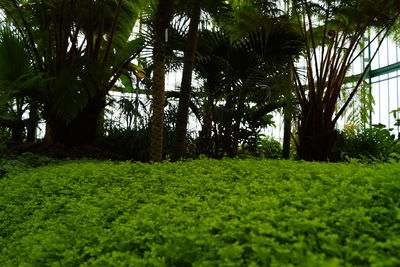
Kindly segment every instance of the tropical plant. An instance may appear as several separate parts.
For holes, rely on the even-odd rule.
[[[24,131],[32,124],[36,127],[37,119],[33,119],[31,115],[28,119],[23,117],[30,108],[32,113],[36,111],[31,107],[35,106],[34,96],[35,94],[34,87],[38,85],[38,77],[34,75],[31,67],[31,63],[23,41],[16,31],[11,28],[10,25],[3,25],[0,29],[0,126],[10,129],[11,142],[15,144],[21,143],[25,137]]]
[[[377,160],[382,161],[386,161],[390,158],[392,153],[400,153],[400,145],[399,141],[394,139],[394,137],[391,133],[391,129],[387,129],[385,125],[379,124],[375,124],[365,128],[361,127],[347,127],[340,133],[337,141],[334,147],[333,152],[330,156],[330,160],[346,160],[346,158],[358,158],[368,162]]]
[[[140,37],[132,39],[131,36],[140,8],[144,1],[140,0],[97,1],[89,0],[54,1],[50,0],[40,1],[4,0],[0,2],[0,7],[16,28],[23,39],[30,54],[35,71],[44,75],[49,81],[44,89],[39,92],[43,105],[44,114],[53,142],[71,146],[89,144],[93,143],[98,132],[100,120],[105,104],[105,97],[125,70],[132,67],[131,62],[143,48],[143,41]]]
[[[257,151],[260,156],[267,158],[281,158],[282,156],[282,145],[278,142],[280,141],[275,140],[274,137],[270,136],[261,135],[261,137],[258,141],[257,147]]]
[[[186,152],[186,140],[189,111],[189,107],[192,90],[192,74],[194,69],[195,63],[198,38],[199,25],[201,17],[201,13],[202,9],[212,15],[217,19],[220,18],[221,14],[225,14],[229,9],[226,1],[220,0],[191,0],[190,3],[191,3],[189,15],[190,21],[189,27],[186,39],[184,54],[184,62],[178,109],[176,117],[176,122],[172,146],[173,145],[171,159],[174,161],[178,160],[185,156]]]
[[[289,104],[283,97],[285,91],[290,92],[291,87],[288,72],[288,65],[289,59],[300,52],[299,37],[292,29],[290,23],[283,17],[269,17],[261,13],[252,17],[249,23],[250,14],[257,14],[258,10],[253,6],[246,6],[244,8],[237,8],[234,14],[237,30],[222,29],[211,32],[204,31],[200,39],[196,71],[204,81],[204,90],[205,94],[203,127],[199,139],[202,153],[219,157],[225,155],[236,156],[240,141],[247,142],[250,136],[257,138],[257,133],[265,124],[263,119],[267,113]]]
[[[195,61],[195,55],[197,47],[198,31],[201,12],[201,0],[192,0],[189,29],[188,31],[184,54],[184,62],[180,92],[180,95],[175,130],[173,140],[173,148],[171,158],[174,161],[178,160],[185,156],[186,144],[186,137],[188,120],[190,96],[191,94],[192,77]]]
[[[165,73],[166,53],[168,37],[168,30],[170,26],[174,4],[174,0],[159,0],[154,17],[154,37],[153,60],[152,99],[151,139],[150,148],[150,161],[160,161],[162,160],[164,129],[164,117],[165,95]]]
[[[363,83],[366,74],[380,46],[399,16],[400,12],[397,0],[379,0],[375,1],[367,0],[348,1],[330,0],[319,1],[297,0],[292,2],[291,16],[296,23],[302,36],[305,48],[303,56],[304,70],[302,63],[296,64],[292,60],[292,68],[295,75],[297,99],[301,108],[301,113],[298,123],[298,138],[297,147],[299,156],[305,160],[326,160],[337,138],[335,127],[337,121],[347,108]],[[337,104],[346,80],[346,76],[353,63],[369,48],[374,41],[378,41],[378,45],[362,72],[355,80],[354,85],[341,106]],[[366,34],[371,34],[371,40],[366,40]]]
[[[390,114],[392,114],[395,120],[396,121],[394,125],[396,126],[399,131],[400,128],[400,108],[398,108],[396,109],[391,111]],[[397,138],[398,139],[400,140],[400,132],[399,132]]]

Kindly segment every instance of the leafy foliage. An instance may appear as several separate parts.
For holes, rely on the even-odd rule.
[[[243,145],[252,137],[258,138],[259,130],[269,124],[264,118],[267,114],[285,105],[287,101],[283,100],[283,95],[290,90],[291,86],[288,73],[288,61],[294,55],[299,54],[301,47],[298,34],[293,30],[293,26],[284,18],[273,18],[262,16],[251,21],[250,25],[244,22],[244,15],[252,16],[251,10],[257,9],[246,5],[238,10],[238,22],[240,30],[232,31],[228,29],[220,29],[212,31],[203,31],[200,37],[196,67],[196,71],[203,82],[203,91],[206,96],[203,100],[202,114],[202,130],[200,134],[200,143],[204,154],[217,158],[226,154],[231,157],[236,155],[239,143]]]
[[[278,158],[282,157],[282,145],[276,140],[271,136],[260,136],[262,137],[258,140],[258,144],[257,148],[258,152],[262,154],[264,157],[269,158]]]
[[[141,164],[88,161],[74,161],[35,169],[0,180],[0,262],[2,266],[283,266],[396,266],[400,264],[399,252],[400,188],[400,163],[374,165],[313,163],[284,161],[236,160],[229,159],[220,161],[204,159],[185,163]]]
[[[322,0],[320,1],[293,1],[292,12],[292,17],[297,24],[303,38],[304,48],[303,60],[306,70],[305,78],[303,75],[304,69],[293,62],[292,66],[296,83],[296,93],[301,109],[301,113],[298,124],[298,131],[299,141],[297,146],[299,155],[304,160],[326,160],[330,153],[337,138],[335,127],[336,123],[348,108],[355,96],[364,85],[364,79],[383,41],[388,35],[392,27],[400,15],[398,1],[378,1],[364,0],[350,1]],[[354,77],[352,88],[343,94],[344,86],[347,82],[346,76],[351,67],[367,48],[371,50],[372,54],[367,62],[362,66],[361,74]],[[361,105],[373,103],[364,88],[357,97],[362,101]],[[362,121],[366,120],[368,114],[366,108],[362,108],[358,119]],[[364,35],[370,34],[371,40],[366,41]],[[377,30],[374,34],[370,31],[371,27]],[[372,42],[376,40],[378,45],[373,47]],[[341,95],[345,97],[342,101],[338,101]]]
[[[150,144],[150,135],[149,128],[137,129],[123,129],[114,127],[114,128],[108,130],[107,135],[100,138],[97,143],[98,146],[109,151],[111,151],[118,155],[121,159],[128,160],[142,161],[144,162],[149,160],[149,153],[148,148]]]
[[[392,153],[400,153],[400,145],[399,140],[395,140],[390,131],[382,124],[377,125],[373,125],[369,128],[347,127],[340,135],[333,153],[337,155],[333,157],[344,159],[346,157],[363,159],[367,161],[375,161],[373,160],[386,161],[392,156]]]
[[[360,86],[359,90],[354,96],[353,100],[349,104],[348,108],[343,113],[346,118],[346,122],[359,126],[364,126],[370,122],[370,113],[374,111],[375,100],[372,94],[371,85],[365,82],[363,82]],[[352,86],[348,87],[348,84],[342,88],[342,94],[341,99],[337,100],[340,105],[343,100],[347,99],[348,93],[352,90]]]
[[[31,0],[1,0],[0,7],[4,16],[18,32],[28,53],[30,61],[36,74],[41,74],[42,82],[46,81],[45,85],[36,92],[43,110],[42,114],[49,128],[54,142],[66,145],[83,145],[92,144],[97,134],[97,128],[105,103],[105,97],[118,80],[120,76],[130,68],[131,61],[138,55],[145,45],[143,38],[137,34],[133,35],[135,25],[142,7],[148,1],[138,0],[107,0],[103,1],[85,0],[58,1],[48,0],[41,1]]]
[[[33,104],[33,99],[37,90],[33,89],[39,87],[39,77],[32,72],[32,68],[28,53],[25,48],[24,43],[20,35],[9,25],[3,25],[0,28],[0,129],[0,136],[3,142],[10,141],[11,138],[14,143],[20,143],[24,137],[24,128],[35,122],[27,120],[23,116],[29,106]],[[10,128],[8,132],[6,128]],[[11,133],[8,136],[7,132]]]
[[[0,153],[0,178],[2,178],[9,174],[12,175],[21,172],[25,171],[30,168],[46,165],[54,161],[51,158],[39,156],[29,152],[26,152],[19,156],[3,156],[2,157]]]

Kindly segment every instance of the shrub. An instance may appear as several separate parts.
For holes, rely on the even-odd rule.
[[[150,144],[150,132],[149,128],[145,128],[138,130],[127,129],[113,128],[107,132],[107,136],[103,136],[97,143],[97,146],[108,151],[110,151],[119,155],[120,159],[140,161],[144,162],[149,160]]]
[[[398,140],[395,140],[388,128],[387,130],[383,124],[379,124],[377,125],[373,125],[369,128],[365,128],[347,127],[340,133],[331,158],[334,159],[339,159],[343,160],[347,158],[357,158],[366,161],[386,161],[390,158],[392,153],[399,152],[400,145]]]
[[[297,162],[272,160],[217,160],[204,159],[187,162],[155,164],[102,162],[96,161],[74,161],[32,169],[0,180],[0,265],[5,266],[399,266],[400,204],[400,163],[371,165]]]
[[[148,162],[150,159],[150,128],[146,127],[138,130],[129,129],[113,128],[108,130],[106,135],[100,138],[97,143],[96,146],[105,151],[107,151],[115,155],[113,158],[119,160],[130,160],[144,162]],[[163,140],[164,142],[163,149],[164,147],[163,155],[164,159],[169,157],[168,156],[171,152],[172,142],[171,144],[173,132],[171,128],[165,126],[164,131],[164,136]],[[198,156],[194,140],[188,133],[187,138],[187,147],[188,151],[186,156],[190,157],[194,157]]]
[[[7,128],[3,127],[0,126],[0,153],[1,153],[6,150],[7,146],[7,142],[9,142],[10,138],[10,134]]]
[[[4,177],[8,174],[14,174],[25,171],[30,168],[37,167],[49,164],[49,163],[55,161],[47,157],[39,156],[30,152],[26,152],[21,155],[17,156],[16,155],[10,156],[0,155],[0,178]]]
[[[262,135],[260,139],[258,140],[257,149],[257,153],[261,155],[266,158],[276,159],[282,157],[282,145],[276,140],[271,136],[268,136]]]

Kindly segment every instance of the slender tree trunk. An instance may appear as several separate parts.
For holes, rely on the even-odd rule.
[[[153,54],[153,62],[154,70],[153,68],[152,101],[151,135],[150,154],[150,160],[154,162],[161,161],[162,159],[163,145],[164,114],[165,92],[165,62],[166,38],[165,33],[169,26],[172,14],[173,4],[174,0],[159,0],[155,17],[155,30]]]
[[[282,158],[287,159],[291,158],[290,157],[290,150],[291,140],[292,132],[291,134],[292,126],[292,118],[294,111],[294,95],[293,95],[291,90],[288,90],[288,91],[284,96],[286,100],[286,104],[283,107],[284,126],[283,139],[283,145]]]
[[[50,125],[47,121],[46,124],[45,129],[44,142],[49,145],[54,144],[54,140],[53,135],[54,135]]]
[[[36,138],[36,132],[38,124],[39,119],[38,108],[38,104],[34,102],[30,102],[29,118],[27,126],[27,141],[30,142],[34,142]]]
[[[171,158],[174,162],[185,156],[186,148],[186,139],[188,119],[190,98],[192,89],[191,86],[192,77],[195,61],[195,55],[197,47],[198,31],[201,10],[200,5],[201,0],[192,0],[192,10],[187,41],[184,56],[184,64],[178,110],[176,117],[176,125],[174,133],[172,156]]]
[[[245,84],[240,90],[238,98],[238,102],[237,107],[235,118],[235,123],[233,131],[233,135],[232,139],[233,139],[232,143],[232,147],[230,153],[229,152],[229,157],[235,157],[238,153],[239,140],[240,130],[240,124],[242,120],[244,111],[245,104],[247,93],[247,85]]]
[[[222,147],[221,149],[218,149],[218,157],[221,158],[226,156],[227,155],[229,156],[231,152],[233,145],[233,122],[234,116],[233,111],[235,103],[235,100],[231,92],[227,94],[226,101],[224,108],[222,122],[222,130],[220,136],[220,143]]]
[[[213,155],[212,128],[213,118],[213,111],[214,113],[213,106],[214,104],[212,99],[209,96],[204,106],[204,110],[202,130],[201,130],[199,138],[200,152],[200,153],[205,155],[208,157],[212,157]]]
[[[285,159],[289,159],[290,157],[290,147],[291,135],[292,117],[287,104],[283,109],[284,117],[284,127],[283,146],[282,157]]]

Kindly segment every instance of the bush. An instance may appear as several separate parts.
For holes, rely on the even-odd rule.
[[[400,163],[371,165],[252,160],[217,160],[204,159],[187,162],[155,164],[102,162],[96,161],[75,161],[33,169],[0,180],[0,265],[5,266],[400,266],[399,222],[400,192]]]
[[[276,159],[282,157],[282,145],[276,140],[271,136],[268,136],[262,135],[260,139],[258,140],[257,149],[257,153],[262,156],[266,158]]]
[[[129,129],[114,128],[107,131],[107,135],[100,138],[97,143],[96,146],[103,150],[118,156],[112,158],[119,160],[130,160],[144,162],[148,162],[150,159],[150,128],[145,128],[137,130]],[[166,159],[171,152],[172,144],[172,137],[173,133],[171,128],[165,126],[164,131],[163,159]],[[195,142],[188,133],[187,138],[187,157],[197,157],[198,155],[196,149]]]
[[[399,141],[394,139],[390,132],[390,130],[386,129],[384,125],[379,124],[377,125],[373,125],[369,128],[346,127],[339,135],[338,140],[335,146],[333,154],[331,158],[336,159],[344,160],[347,158],[357,158],[368,162],[371,161],[386,161],[390,158],[392,153],[396,153],[400,152],[400,146]]]
[[[127,160],[132,160],[145,162],[149,160],[150,144],[150,132],[149,128],[145,128],[138,130],[125,129],[113,128],[107,132],[107,136],[104,136],[97,142],[97,146],[101,148],[119,155],[120,159]]]
[[[238,157],[241,158],[257,157],[273,159],[278,159],[282,157],[282,145],[276,140],[271,136],[267,136],[263,134],[258,135],[260,136],[254,137],[254,142],[249,142],[239,147],[239,153]]]
[[[11,139],[9,131],[4,127],[1,127],[0,125],[0,153],[1,153],[6,150],[7,146],[7,142]]]
[[[25,171],[27,169],[41,166],[46,165],[53,161],[55,161],[47,157],[43,157],[29,152],[26,152],[21,155],[17,156],[16,155],[10,156],[0,155],[0,178],[4,177],[8,174],[14,174]]]

